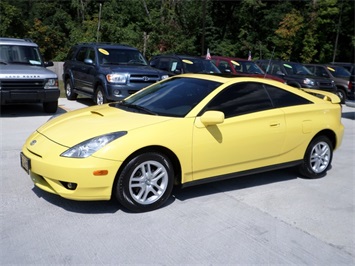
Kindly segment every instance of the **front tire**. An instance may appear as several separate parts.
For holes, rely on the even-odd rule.
[[[312,140],[307,149],[302,163],[299,168],[300,174],[308,178],[319,178],[325,176],[327,171],[331,165],[333,154],[333,147],[328,137],[323,136],[319,136]]]
[[[101,105],[106,103],[108,102],[106,97],[104,93],[103,87],[102,86],[98,86],[98,87],[95,94],[95,98],[94,100],[97,105]]]
[[[68,78],[65,82],[65,90],[66,98],[69,100],[76,100],[78,95],[74,92],[71,80],[69,79]]]
[[[51,102],[44,102],[43,104],[43,108],[44,112],[49,113],[56,113],[58,106],[58,101],[53,101]]]
[[[122,206],[134,212],[141,212],[150,211],[158,208],[167,201],[170,196],[173,187],[174,175],[174,171],[170,160],[165,156],[159,153],[153,152],[147,152],[139,155],[130,160],[118,177],[117,181],[114,187],[114,194]]]

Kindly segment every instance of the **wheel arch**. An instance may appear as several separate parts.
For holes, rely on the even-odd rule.
[[[181,165],[179,160],[175,153],[173,152],[169,149],[165,147],[156,145],[157,146],[148,146],[140,149],[134,152],[129,156],[125,159],[121,166],[117,171],[112,189],[114,189],[114,188],[119,176],[125,167],[132,159],[140,154],[146,153],[149,152],[156,152],[164,155],[168,157],[173,166],[174,174],[174,185],[180,185],[181,183]],[[113,193],[110,194],[113,195]]]
[[[311,141],[316,138],[320,136],[326,136],[330,141],[332,145],[332,149],[334,150],[337,145],[336,135],[332,130],[328,129],[325,129],[319,132],[313,137]]]

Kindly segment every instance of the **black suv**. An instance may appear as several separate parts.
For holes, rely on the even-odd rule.
[[[285,80],[288,85],[298,88],[303,88],[318,89],[331,92],[336,94],[337,90],[335,84],[333,80],[329,78],[318,77],[313,74],[303,65],[299,63],[283,61],[279,60],[257,60],[256,63],[268,74],[274,75],[279,77]]]
[[[70,50],[63,66],[63,79],[65,86],[66,99],[75,100],[79,94],[91,97],[96,104],[103,104],[110,101],[119,101],[147,86],[168,77],[168,73],[156,69],[149,66],[144,56],[140,53],[138,49],[128,46],[119,44],[97,43],[84,43],[73,46]]]
[[[199,57],[190,56],[186,55],[168,54],[166,55],[157,55],[152,58],[149,63],[152,67],[169,72],[169,75],[174,75],[186,73],[221,73],[221,71],[209,60]]]

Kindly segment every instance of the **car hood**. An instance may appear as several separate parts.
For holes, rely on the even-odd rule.
[[[125,111],[109,105],[109,104],[84,108],[55,117],[37,129],[37,132],[43,135],[54,142],[67,147],[71,147],[81,142],[94,137],[114,132],[123,131],[130,131],[173,119],[170,117],[165,117]]]
[[[314,75],[288,75],[289,78],[301,79],[308,78],[318,82],[331,82],[332,80],[330,78],[318,77]]]
[[[133,74],[140,74],[144,73],[146,75],[163,75],[167,73],[167,72],[154,68],[150,66],[132,65],[109,65],[105,66],[104,64],[103,69],[107,69],[107,73],[118,72],[128,72],[132,75]]]
[[[5,65],[0,65],[0,78],[3,79],[36,79],[53,78],[57,78],[57,75],[52,71],[40,66],[27,65],[15,64],[9,64]]]

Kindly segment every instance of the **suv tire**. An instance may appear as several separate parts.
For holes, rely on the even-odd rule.
[[[103,87],[100,84],[97,88],[95,95],[95,99],[94,99],[96,104],[99,105],[100,105],[104,104],[108,102],[106,97],[104,93]]]
[[[65,90],[66,98],[69,100],[76,100],[78,95],[75,92],[74,94],[72,83],[70,79],[67,79],[65,82]]]
[[[58,101],[54,101],[52,102],[44,102],[43,104],[43,108],[44,112],[49,113],[56,113],[58,106]]]

